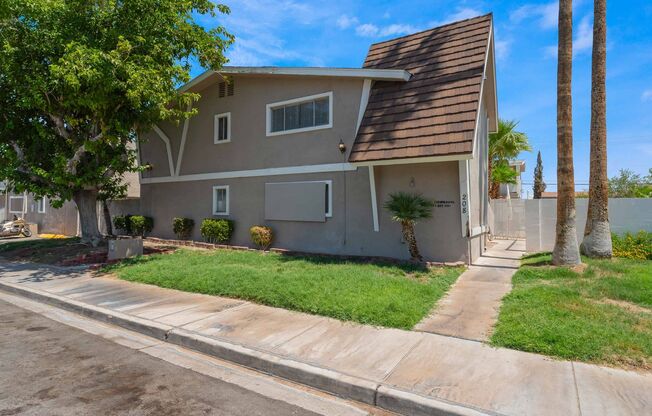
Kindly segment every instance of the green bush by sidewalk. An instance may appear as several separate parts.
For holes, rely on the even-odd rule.
[[[220,244],[228,243],[232,236],[234,227],[234,224],[232,220],[224,219],[213,219],[209,218],[202,221],[200,231],[203,238],[210,243],[222,243]]]

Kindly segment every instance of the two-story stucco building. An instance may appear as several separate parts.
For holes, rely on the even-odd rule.
[[[486,15],[372,45],[362,68],[226,67],[218,72],[208,71],[181,88],[201,94],[197,115],[178,124],[160,124],[144,137],[139,150],[141,163],[152,165],[141,177],[141,213],[155,218],[154,236],[173,238],[172,217],[190,217],[198,224],[205,218],[230,218],[236,223],[232,244],[250,245],[249,226],[270,225],[276,234],[273,246],[307,252],[409,258],[408,250],[401,238],[400,226],[383,207],[390,193],[401,191],[420,193],[436,202],[432,218],[419,223],[415,231],[424,258],[434,261],[468,261],[482,253],[487,229],[487,135],[497,127],[497,109],[492,16]],[[199,225],[195,226],[193,238],[200,240]]]

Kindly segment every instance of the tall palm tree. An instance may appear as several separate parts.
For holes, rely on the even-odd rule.
[[[500,174],[496,171],[497,166],[501,165],[505,165],[508,160],[515,159],[522,151],[531,151],[527,135],[522,132],[516,131],[518,122],[511,120],[504,120],[500,119],[498,126],[498,131],[489,135],[489,164],[488,168],[489,186],[489,196],[493,199],[499,198],[499,191],[500,179],[505,176]]]
[[[407,243],[412,260],[421,262],[423,259],[418,249],[414,227],[415,224],[418,220],[432,217],[432,209],[435,203],[418,194],[411,194],[403,192],[390,194],[389,199],[384,206],[392,215],[392,219],[400,223],[402,228],[402,234],[404,239]]]
[[[590,257],[612,258],[612,247],[611,234],[608,215],[608,203],[609,185],[607,173],[606,88],[606,0],[594,0],[594,9],[592,68],[591,120],[590,145],[590,174],[589,195],[587,219],[581,249],[584,254]]]
[[[571,89],[572,67],[572,0],[559,0],[558,70],[557,79],[557,177],[558,187],[556,233],[555,245],[553,251],[553,265],[575,265],[581,263],[576,233],[575,187],[574,180],[572,122],[572,104]]]

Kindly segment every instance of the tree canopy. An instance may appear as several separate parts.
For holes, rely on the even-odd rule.
[[[628,169],[621,169],[617,175],[609,179],[609,197],[616,198],[652,198],[652,167],[649,170],[649,175],[645,176],[639,175]]]
[[[188,105],[199,98],[197,94],[177,91],[178,86],[190,80],[190,64],[195,61],[204,68],[217,69],[226,62],[224,51],[234,39],[220,24],[208,31],[196,21],[197,16],[211,16],[217,24],[221,15],[230,12],[226,6],[214,4],[208,0],[0,0],[0,147],[0,179],[8,179],[16,191],[26,191],[51,198],[55,204],[74,198],[83,217],[93,214],[79,205],[93,205],[96,198],[120,196],[125,190],[121,177],[126,172],[136,170],[135,141],[139,132],[149,130],[152,125],[163,120],[177,120],[193,115]],[[97,237],[97,230],[87,223],[95,218],[82,218],[82,236]]]
[[[522,151],[532,151],[527,134],[515,130],[519,122],[512,120],[506,120],[500,119],[498,126],[498,131],[489,135],[489,193],[491,198],[497,198],[499,193],[499,183],[515,183],[516,179],[517,173],[511,169],[508,162],[515,159]]]

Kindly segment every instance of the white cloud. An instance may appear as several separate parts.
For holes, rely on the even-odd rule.
[[[593,38],[593,28],[591,15],[586,15],[581,21],[575,32],[575,36],[573,40],[573,57],[591,51]],[[549,46],[545,48],[545,55],[550,58],[557,58],[558,54],[558,46]]]
[[[444,19],[440,20],[431,21],[429,24],[430,27],[435,27],[440,26],[457,21],[464,20],[482,15],[483,13],[477,9],[469,8],[460,8],[454,13],[446,16]]]
[[[507,40],[496,40],[495,43],[495,50],[497,59],[502,59],[506,58],[509,54],[511,45],[511,41]]]
[[[573,42],[573,55],[584,53],[582,52],[590,51],[592,47],[593,35],[593,27],[590,15],[587,15],[581,20],[577,31],[576,36]]]
[[[407,24],[392,24],[380,27],[370,23],[367,23],[356,26],[356,34],[363,37],[376,37],[399,36],[418,32],[423,29],[415,26]]]
[[[652,89],[648,89],[643,92],[641,96],[641,100],[644,102],[652,102]]]
[[[340,29],[346,29],[354,25],[357,25],[359,21],[358,20],[355,16],[351,17],[347,15],[342,15],[337,19],[336,24]]]
[[[314,65],[321,62],[315,49],[302,50],[289,48],[281,36],[282,31],[290,25],[313,25],[328,19],[335,20],[337,10],[316,7],[310,3],[302,3],[292,0],[232,0],[229,4],[232,14],[225,16],[218,16],[217,19],[206,16],[201,17],[202,23],[211,26],[221,24],[236,37],[235,43],[227,52],[227,56],[230,60],[229,65],[255,66],[276,64],[280,60],[291,59],[303,62],[308,65]]]
[[[363,24],[356,27],[356,32],[359,36],[368,37],[374,37],[378,36],[380,30],[377,26],[369,23],[365,23],[367,24]]]
[[[558,12],[559,6],[557,1],[544,4],[527,4],[522,6],[510,13],[510,20],[514,23],[520,23],[525,20],[535,19],[539,25],[543,29],[548,29],[555,28],[558,23]]]

